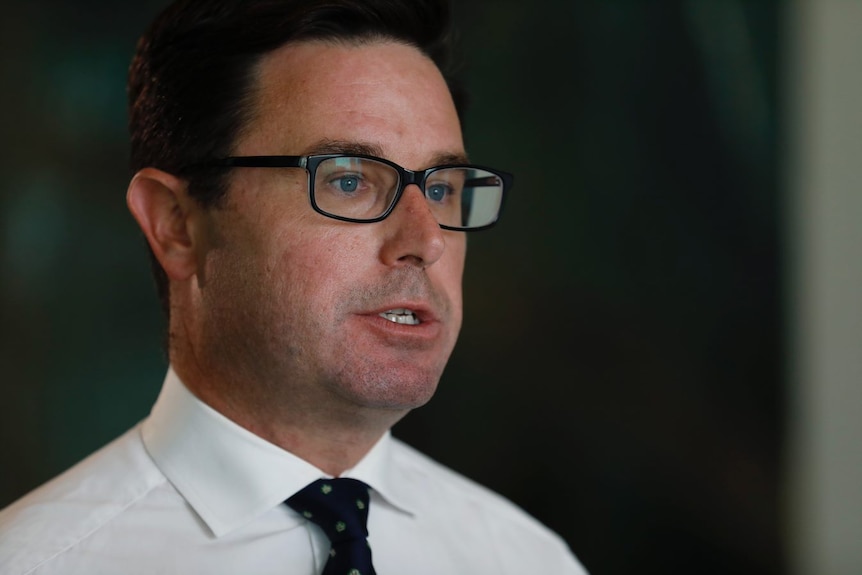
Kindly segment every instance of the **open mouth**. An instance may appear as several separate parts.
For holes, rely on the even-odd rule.
[[[421,323],[419,319],[412,310],[400,308],[379,313],[379,316],[394,323],[410,325],[418,325]]]

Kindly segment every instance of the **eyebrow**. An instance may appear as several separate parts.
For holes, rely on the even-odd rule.
[[[304,155],[331,154],[353,154],[374,156],[382,158],[385,158],[382,147],[374,143],[339,140],[324,139],[314,144],[305,150]],[[468,157],[463,153],[439,152],[432,156],[428,167],[452,164],[469,164]]]

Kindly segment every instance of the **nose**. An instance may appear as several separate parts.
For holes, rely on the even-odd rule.
[[[391,214],[381,222],[387,233],[381,249],[381,259],[387,266],[404,264],[427,268],[442,257],[445,247],[445,240],[443,232],[425,199],[424,193],[415,183],[406,186],[398,203]]]

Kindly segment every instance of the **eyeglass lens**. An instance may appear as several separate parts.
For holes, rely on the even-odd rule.
[[[391,206],[400,184],[399,172],[390,165],[367,158],[346,157],[324,159],[318,166],[314,178],[314,200],[319,209],[331,215],[359,220],[371,220],[382,216]],[[492,172],[476,168],[456,167],[435,169],[427,175],[424,188],[425,199],[439,224],[450,227],[466,229],[488,225],[497,220],[503,195],[503,181]]]

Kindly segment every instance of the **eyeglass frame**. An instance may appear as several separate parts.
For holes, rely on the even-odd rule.
[[[308,197],[314,211],[322,215],[336,220],[354,223],[375,223],[384,220],[391,214],[403,195],[405,188],[413,183],[418,186],[427,200],[425,183],[429,175],[436,171],[456,168],[480,170],[493,174],[502,180],[500,203],[495,220],[482,226],[468,228],[449,226],[437,222],[442,229],[466,232],[480,231],[494,226],[500,220],[508,190],[512,187],[515,175],[492,168],[471,164],[444,164],[417,171],[409,170],[387,159],[365,154],[355,154],[333,153],[296,156],[286,155],[231,156],[195,164],[190,168],[304,168],[308,174]],[[390,166],[397,172],[399,179],[399,186],[389,206],[382,215],[369,219],[351,218],[326,212],[317,205],[314,192],[314,180],[318,166],[324,161],[338,158],[358,158],[377,162]]]

